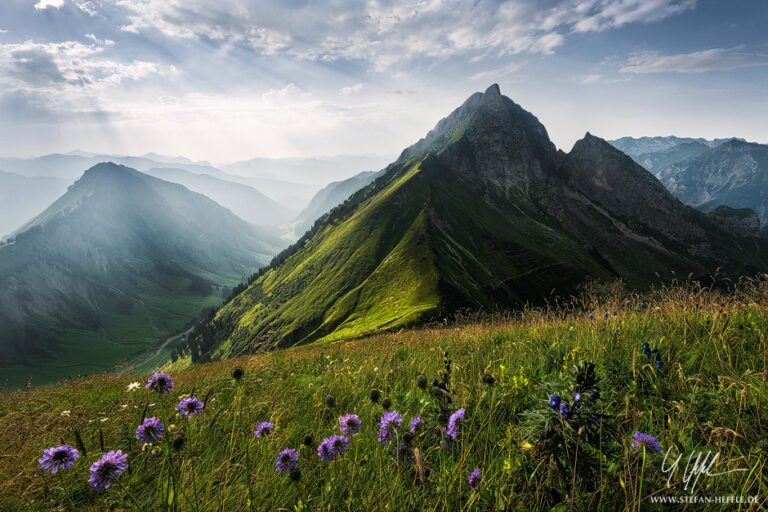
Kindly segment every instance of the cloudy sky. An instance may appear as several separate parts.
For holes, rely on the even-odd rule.
[[[587,131],[608,139],[625,135],[736,136],[768,143],[768,35],[768,6],[764,0],[367,0],[1,0],[0,5],[0,156],[25,156],[74,150],[140,154],[152,151],[224,163],[256,156],[273,157],[349,154],[394,155],[420,137],[472,93],[497,81],[505,94],[539,117],[557,146],[567,151]]]

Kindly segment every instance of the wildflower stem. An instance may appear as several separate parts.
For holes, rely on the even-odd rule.
[[[117,482],[121,489],[129,498],[134,504],[139,511],[143,512],[143,508],[132,494],[127,489],[118,478],[113,481]]]
[[[67,498],[72,508],[72,510],[77,510],[73,501],[67,489],[63,476],[61,472],[59,472],[58,474],[61,482],[62,487]]]
[[[639,512],[641,507],[642,491],[644,474],[644,470],[646,459],[646,452],[647,450],[645,446],[643,446],[643,454],[641,471],[640,478],[639,489],[637,501],[637,507],[638,512]]]

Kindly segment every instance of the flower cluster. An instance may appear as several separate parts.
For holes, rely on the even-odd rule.
[[[173,389],[173,383],[171,377],[164,373],[153,373],[150,377],[145,387],[147,389],[151,389],[155,391],[162,396],[163,396],[169,392]]]
[[[649,434],[643,433],[637,431],[633,434],[632,439],[633,441],[631,447],[633,450],[637,450],[641,448],[648,449],[656,453],[660,453],[662,451],[662,447],[657,439]]]
[[[180,413],[188,417],[201,414],[203,409],[204,405],[201,401],[191,395],[190,397],[182,398],[176,408]]]
[[[271,434],[275,427],[275,423],[268,422],[260,422],[257,426],[254,434],[256,438],[265,437]]]
[[[642,349],[645,355],[648,359],[655,360],[654,365],[657,371],[663,371],[663,364],[661,355],[657,348],[651,349],[649,343],[646,342],[642,344]]]
[[[565,398],[561,398],[558,394],[554,393],[550,396],[549,405],[561,418],[566,419],[570,418],[574,414],[578,414],[589,408],[593,404],[600,398],[599,390],[593,390],[590,394],[587,401],[585,401],[581,393],[577,392],[573,394],[573,407],[570,403],[569,400]]]
[[[461,408],[450,415],[447,427],[443,429],[443,443],[448,449],[452,449],[452,443],[457,440],[460,427],[465,417],[465,408]]]
[[[97,490],[108,489],[113,480],[121,475],[124,470],[128,468],[127,458],[127,454],[123,454],[120,449],[115,451],[111,451],[101,457],[101,459],[93,464],[90,468],[90,475],[89,484]]]
[[[44,450],[43,456],[38,461],[40,465],[40,470],[50,470],[52,474],[56,474],[59,469],[65,470],[73,467],[76,460],[80,456],[78,451],[69,445],[62,445],[60,446],[51,448]]]
[[[337,457],[342,455],[350,445],[349,439],[345,436],[338,435],[334,435],[323,440],[318,447],[317,451],[320,458],[326,462],[331,462]]]
[[[387,445],[397,436],[397,430],[401,428],[402,424],[402,416],[393,410],[385,413],[382,417],[379,424],[380,427],[378,437],[378,442]]]
[[[357,434],[361,426],[361,421],[356,414],[348,414],[339,418],[339,422],[340,430],[347,436],[351,436]]]
[[[165,431],[165,427],[158,418],[154,417],[150,418],[145,418],[135,431],[137,439],[147,444],[151,444],[160,440]]]
[[[287,448],[279,452],[277,459],[275,467],[276,467],[276,472],[283,474],[295,468],[298,462],[298,453],[295,449]]]

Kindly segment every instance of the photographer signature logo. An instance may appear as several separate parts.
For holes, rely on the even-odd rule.
[[[747,471],[747,468],[738,468],[720,472],[712,472],[715,467],[720,457],[720,453],[713,454],[711,450],[703,451],[694,451],[689,454],[682,474],[683,490],[690,494],[694,491],[697,485],[702,477],[711,478],[724,475],[731,473]],[[672,459],[671,454],[672,446],[667,451],[663,460],[661,470],[664,473],[668,473],[667,488],[677,484],[671,484],[673,478],[679,469],[683,454],[679,454],[676,458]]]

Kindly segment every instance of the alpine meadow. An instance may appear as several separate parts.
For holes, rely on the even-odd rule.
[[[759,0],[730,3],[713,0],[480,0],[261,2],[255,0],[10,0],[0,5],[0,511],[250,512],[255,511],[759,511],[768,507],[768,133],[766,6]]]

